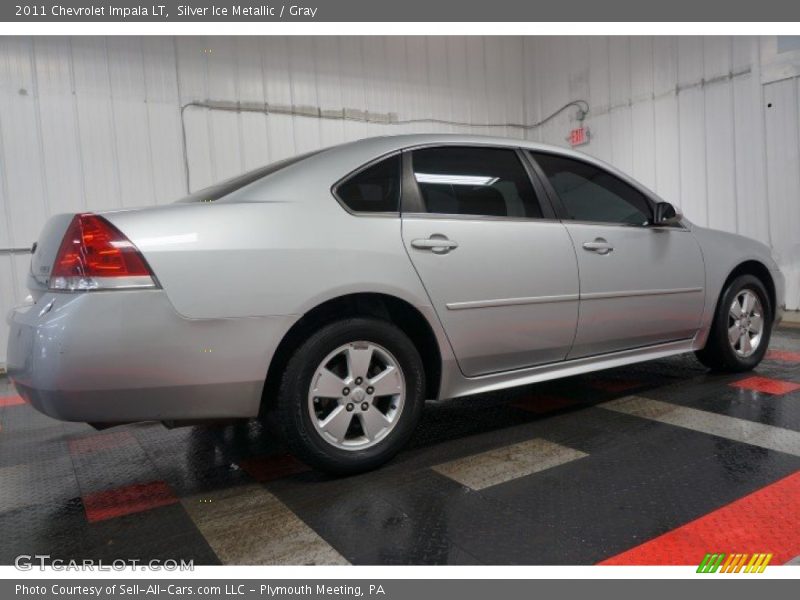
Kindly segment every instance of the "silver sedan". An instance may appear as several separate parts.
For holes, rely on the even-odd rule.
[[[572,151],[515,140],[449,135],[417,135],[366,139],[277,162],[203,190],[168,206],[51,217],[35,246],[28,281],[33,301],[11,311],[8,370],[21,395],[40,411],[59,419],[90,422],[99,426],[145,420],[179,423],[273,414],[277,428],[298,455],[313,466],[338,474],[374,468],[394,455],[411,436],[426,400],[470,395],[692,351],[709,368],[730,371],[753,369],[763,358],[783,294],[783,278],[767,247],[748,238],[694,226],[668,203],[625,174],[590,157]]]

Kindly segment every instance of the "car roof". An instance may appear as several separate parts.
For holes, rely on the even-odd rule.
[[[313,162],[319,165],[327,163],[343,177],[367,163],[387,154],[420,146],[457,144],[474,145],[500,146],[512,148],[521,148],[535,151],[552,153],[581,160],[595,165],[613,173],[651,195],[656,195],[630,176],[611,165],[589,154],[571,149],[543,143],[514,138],[470,134],[435,133],[431,134],[405,134],[370,137],[325,148],[306,162],[307,167]]]
[[[586,154],[562,147],[516,138],[470,134],[444,133],[428,133],[424,134],[401,134],[369,137],[333,146],[326,150],[341,152],[375,152],[388,153],[392,151],[432,144],[451,144],[492,145],[524,148],[534,150],[553,152],[583,158],[587,158]]]
[[[595,163],[604,168],[618,172],[614,168],[588,155],[565,148],[519,139],[468,134],[433,133],[435,134],[406,134],[369,137],[324,148],[295,166],[304,169],[312,167],[320,174],[325,170],[336,176],[332,183],[368,163],[388,154],[420,146],[445,144],[446,145],[456,144],[498,146],[556,153]],[[290,172],[294,169],[286,169]]]
[[[641,188],[649,194],[655,196],[653,192],[627,174],[613,166],[589,154],[572,149],[538,142],[515,138],[469,134],[442,133],[406,134],[371,137],[326,148],[315,157],[320,161],[340,162],[343,170],[342,176],[370,161],[386,154],[419,146],[443,144],[459,144],[500,146],[520,148],[557,154],[578,159],[598,166]]]
[[[323,187],[329,189],[363,166],[384,156],[418,146],[459,144],[497,146],[526,149],[557,154],[578,159],[597,166],[617,176],[658,201],[657,195],[632,177],[612,166],[590,155],[567,148],[520,139],[469,134],[432,133],[428,134],[406,134],[369,137],[324,148],[295,163],[248,186],[239,193],[232,194],[229,199],[234,201],[245,200],[264,200],[276,197],[296,196],[301,188],[310,194],[313,188]]]

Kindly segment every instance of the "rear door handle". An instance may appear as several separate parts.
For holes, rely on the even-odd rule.
[[[585,250],[597,253],[597,254],[604,255],[614,250],[614,246],[602,238],[597,238],[591,242],[585,242],[582,246]]]
[[[429,250],[437,254],[443,254],[458,247],[458,243],[454,240],[450,240],[444,236],[437,235],[433,235],[426,239],[416,239],[411,241],[411,246],[418,249],[425,250]]]

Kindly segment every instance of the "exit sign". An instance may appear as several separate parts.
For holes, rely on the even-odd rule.
[[[584,127],[580,127],[571,130],[567,139],[569,141],[570,145],[574,147],[586,144],[589,142],[589,132],[588,128]]]

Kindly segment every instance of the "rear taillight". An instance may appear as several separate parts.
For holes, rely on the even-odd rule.
[[[92,214],[80,214],[73,218],[64,236],[51,271],[49,286],[52,290],[82,291],[106,289],[155,288],[156,284],[152,272],[141,254],[131,241],[109,222],[100,216]]]

